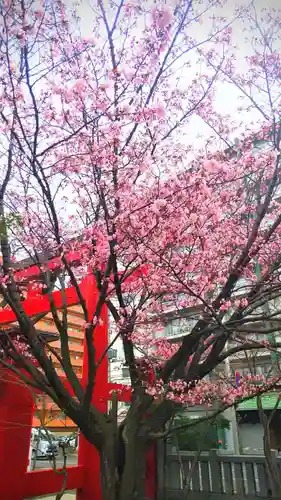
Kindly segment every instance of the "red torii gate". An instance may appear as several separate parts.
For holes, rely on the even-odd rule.
[[[19,500],[26,499],[36,496],[55,493],[60,491],[65,477],[52,470],[43,470],[27,472],[32,422],[34,411],[34,399],[30,389],[14,374],[7,369],[2,368],[0,375],[0,484],[1,500]],[[78,460],[78,466],[67,467],[67,489],[77,489],[76,500],[101,500],[99,455],[96,449],[81,434],[79,439]],[[100,411],[105,412],[113,390],[118,392],[118,401],[129,402],[131,398],[131,388],[108,382],[108,358],[105,356],[99,366],[96,376],[96,382],[92,402]],[[21,303],[26,313],[30,316],[50,312],[50,307],[48,296],[39,292],[35,295],[30,287],[27,299]],[[94,276],[89,274],[81,281],[80,290],[88,308],[89,318],[93,317],[95,311],[97,292]],[[97,326],[95,333],[95,340],[96,358],[100,359],[108,345],[108,317],[106,308],[104,308],[101,315],[104,324]],[[156,467],[155,450],[151,449],[147,456],[147,471],[146,498],[156,500]],[[59,310],[65,302],[68,307],[79,304],[77,293],[74,287],[66,288],[64,300],[60,291],[53,292],[54,303]],[[15,272],[18,278],[31,280],[37,277],[41,273],[39,267],[35,265]],[[11,308],[0,310],[0,325],[6,325],[17,320]],[[81,383],[85,385],[87,378],[87,356],[83,357],[83,372]],[[59,264],[59,259],[55,258],[48,262],[49,269],[56,268]],[[68,255],[69,261],[80,260],[77,252]],[[72,392],[67,380],[62,380],[70,392]],[[84,342],[84,352],[87,346]]]

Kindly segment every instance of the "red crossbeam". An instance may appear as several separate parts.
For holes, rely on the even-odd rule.
[[[29,266],[14,272],[14,275],[17,280],[35,279],[39,277],[42,271],[38,265],[31,265]],[[69,264],[79,264],[81,260],[81,251],[73,251],[66,254],[66,259]],[[148,270],[148,266],[143,265],[131,274],[126,281],[127,282],[138,277],[147,275]],[[54,257],[51,259],[47,260],[48,269],[51,271],[64,266],[63,265],[60,257]],[[20,265],[20,262],[16,264]],[[122,275],[122,272],[119,273]]]
[[[15,278],[19,280],[28,278],[30,279],[38,277],[43,272],[38,265],[31,265],[19,270],[14,273]],[[48,260],[46,264],[47,264],[50,271],[54,270],[62,266],[62,262],[60,257],[54,257]],[[75,262],[79,263],[81,260],[81,252],[70,252],[66,255],[66,259],[69,264],[74,264]],[[20,262],[17,264],[20,265]]]
[[[24,497],[27,498],[49,494],[54,494],[61,490],[64,483],[64,475],[61,468],[56,472],[50,468],[46,470],[27,472],[24,478]],[[85,474],[85,470],[83,466],[75,466],[73,467],[67,467],[67,478],[66,489],[70,490],[83,487]]]
[[[31,317],[38,314],[44,313],[48,313],[50,310],[50,303],[48,295],[39,295],[26,300],[22,301],[22,305],[27,315]],[[56,309],[61,309],[64,304],[64,300],[68,307],[75,305],[79,303],[79,299],[76,291],[74,287],[70,287],[65,290],[65,300],[61,291],[56,291],[52,293],[53,298]],[[16,321],[16,317],[14,313],[11,308],[10,308],[0,310],[0,325],[7,324]]]

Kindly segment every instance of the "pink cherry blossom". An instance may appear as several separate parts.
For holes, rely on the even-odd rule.
[[[129,1],[117,7],[115,2],[98,2],[92,10],[91,33],[80,36],[84,29],[75,6],[63,0],[31,2],[27,14],[21,2],[7,0],[0,5],[2,56],[0,60],[1,75],[0,108],[1,161],[0,174],[0,240],[1,246],[0,285],[3,307],[16,315],[18,329],[0,337],[1,360],[20,363],[15,352],[33,361],[49,383],[56,372],[48,373],[49,347],[37,336],[40,349],[36,349],[33,334],[37,327],[25,315],[26,299],[36,302],[47,295],[59,339],[63,332],[66,339],[70,328],[52,306],[53,293],[73,286],[83,315],[85,329],[93,330],[97,343],[102,311],[107,307],[114,320],[112,328],[122,346],[132,376],[133,390],[137,388],[142,407],[166,404],[170,400],[187,406],[220,404],[224,407],[278,384],[278,377],[242,377],[238,387],[230,377],[220,378],[215,372],[228,355],[240,355],[244,350],[280,353],[269,342],[256,340],[259,331],[266,335],[279,333],[280,308],[281,201],[280,196],[280,78],[281,72],[280,37],[281,13],[265,9],[259,26],[252,4],[234,13],[238,23],[243,23],[251,41],[246,59],[235,45],[235,24],[225,19],[225,2],[208,2],[203,10],[200,1],[174,3]],[[91,303],[97,309],[88,314],[89,304],[77,293],[85,286],[85,276],[94,276],[98,292]],[[25,277],[23,259],[30,259],[39,272],[30,281]],[[229,87],[235,98],[221,109],[222,95]],[[65,349],[61,349],[61,366],[69,366]],[[207,39],[197,23],[209,30]],[[51,388],[57,393],[59,382]],[[72,408],[63,401],[61,407]]]

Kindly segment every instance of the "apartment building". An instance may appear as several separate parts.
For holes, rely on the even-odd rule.
[[[83,357],[84,319],[81,307],[77,305],[68,308],[68,331],[69,347],[72,367],[78,377],[82,376]],[[48,427],[54,429],[58,428],[62,430],[65,429],[69,431],[75,428],[75,424],[54,403],[47,395],[42,395],[37,397],[36,404],[36,410],[33,421],[33,427],[39,427],[43,424]],[[55,349],[59,356],[61,352],[61,346],[56,327],[50,312],[36,323],[36,326],[41,335],[43,334],[51,343],[51,347]],[[55,354],[50,354],[57,372],[61,376],[65,375]]]
[[[80,305],[68,307],[68,333],[69,347],[72,367],[79,378],[82,376],[83,358],[84,322],[83,314]],[[67,431],[74,430],[76,426],[54,403],[47,395],[37,397],[37,408],[33,423],[33,427],[39,427],[43,424],[53,430],[58,429],[62,432],[63,430]],[[130,384],[129,372],[127,367],[124,366],[122,342],[119,339],[111,350],[110,348],[108,353],[109,367],[109,380],[113,382],[125,384]],[[61,352],[61,346],[59,336],[51,314],[49,313],[37,323],[37,327],[41,334],[51,341],[51,345],[59,356]],[[54,365],[59,375],[64,376],[64,373],[54,353],[51,355]],[[119,403],[119,413],[121,419],[128,406],[124,403]],[[109,327],[109,340],[113,338],[114,334],[113,323]]]

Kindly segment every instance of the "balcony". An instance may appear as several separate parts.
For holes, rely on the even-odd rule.
[[[165,336],[168,340],[171,339],[179,339],[184,336],[188,335],[192,330],[196,324],[200,316],[194,317],[196,316],[188,317],[184,317],[176,318],[168,320],[167,324],[164,329],[160,336]]]

